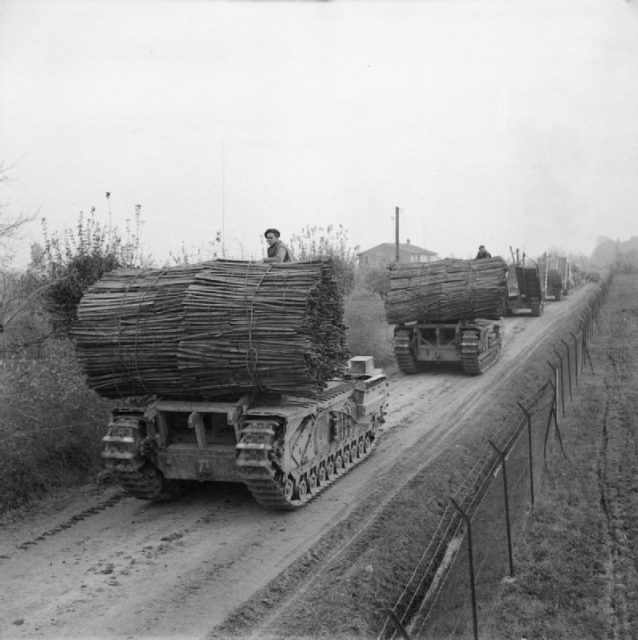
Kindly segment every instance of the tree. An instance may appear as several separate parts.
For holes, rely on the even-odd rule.
[[[48,310],[52,313],[55,331],[63,333],[68,332],[76,318],[77,307],[84,293],[107,272],[123,267],[136,268],[144,266],[148,261],[140,252],[141,213],[139,205],[135,207],[136,225],[134,233],[128,227],[123,238],[117,228],[102,224],[97,220],[94,206],[88,216],[80,212],[78,223],[75,230],[66,229],[62,238],[59,234],[49,234],[46,219],[42,221],[45,240],[43,264],[39,266],[44,286],[44,297]]]
[[[355,284],[355,273],[357,258],[358,246],[350,247],[347,230],[340,224],[337,228],[330,225],[326,227],[307,226],[298,234],[293,234],[290,246],[296,260],[305,261],[329,258],[334,261],[339,292],[344,296],[352,292]]]
[[[13,243],[20,229],[27,223],[33,220],[33,217],[25,214],[13,214],[8,211],[9,207],[7,192],[8,185],[10,181],[8,174],[8,169],[0,161],[0,268],[7,266],[12,256],[11,251]]]
[[[375,267],[368,270],[362,275],[361,280],[363,287],[371,293],[378,295],[384,302],[390,289],[390,269],[383,267]]]

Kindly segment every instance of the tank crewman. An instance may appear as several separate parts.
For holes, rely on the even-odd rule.
[[[475,259],[479,259],[492,258],[491,254],[487,251],[484,245],[480,245],[479,248],[478,252]]]
[[[280,232],[276,229],[270,228],[265,231],[264,235],[268,243],[267,256],[263,261],[268,263],[293,262],[292,252],[289,249],[280,239]]]

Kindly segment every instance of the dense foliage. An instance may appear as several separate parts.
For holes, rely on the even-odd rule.
[[[85,385],[70,341],[49,339],[40,345],[37,352],[31,350],[19,352],[0,360],[0,436],[4,445],[0,449],[0,514],[4,509],[16,507],[56,486],[63,486],[86,481],[87,475],[96,474],[100,466],[99,448],[102,428],[108,422],[108,405]]]
[[[348,240],[348,231],[342,226],[335,227],[330,225],[326,227],[307,226],[298,234],[293,234],[290,247],[296,260],[305,261],[320,258],[330,258],[334,260],[338,287],[341,295],[347,295],[353,291],[355,284],[355,273],[359,246],[351,247]]]
[[[66,230],[62,237],[58,233],[49,235],[45,219],[43,221],[45,245],[42,257],[41,276],[46,286],[44,296],[47,306],[53,317],[56,330],[63,333],[68,332],[76,317],[77,305],[88,288],[108,272],[121,267],[140,267],[144,261],[140,253],[140,245],[139,232],[141,224],[139,208],[136,209],[136,229],[133,233],[128,227],[123,238],[118,230],[102,223],[96,219],[94,207],[88,217],[81,213],[75,230]]]

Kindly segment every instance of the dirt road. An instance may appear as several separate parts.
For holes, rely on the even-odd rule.
[[[406,377],[398,372],[390,377],[390,411],[374,454],[301,510],[288,513],[271,513],[256,504],[242,485],[211,485],[172,503],[155,505],[124,496],[118,489],[86,488],[76,495],[50,498],[24,520],[3,526],[0,539],[0,638],[203,638],[226,619],[228,615],[323,539],[338,524],[343,524],[366,496],[377,495],[376,508],[380,510],[413,475],[415,469],[455,442],[462,416],[479,409],[488,391],[508,390],[508,374],[522,366],[541,340],[547,340],[588,292],[584,287],[560,303],[548,303],[541,318],[517,317],[505,319],[505,344],[500,361],[483,375],[473,379],[451,371]],[[358,519],[353,535],[332,542],[332,556],[343,552],[367,523]],[[366,518],[372,523],[374,510]]]

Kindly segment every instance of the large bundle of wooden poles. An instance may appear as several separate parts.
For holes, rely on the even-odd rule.
[[[348,357],[343,321],[343,302],[336,285],[333,263],[328,260],[293,263],[270,264],[220,260],[196,265],[155,270],[120,270],[107,274],[88,291],[80,302],[74,334],[78,356],[90,386],[103,396],[111,398],[151,394],[174,399],[212,399],[243,392],[266,392],[313,396],[325,388],[327,381],[344,370]]]
[[[450,322],[463,319],[499,317],[503,310],[503,303],[507,294],[507,266],[501,257],[473,260],[445,259],[429,263],[398,263],[392,266],[390,272],[390,289],[386,299],[386,318],[388,323],[395,324],[417,321],[434,322]]]

